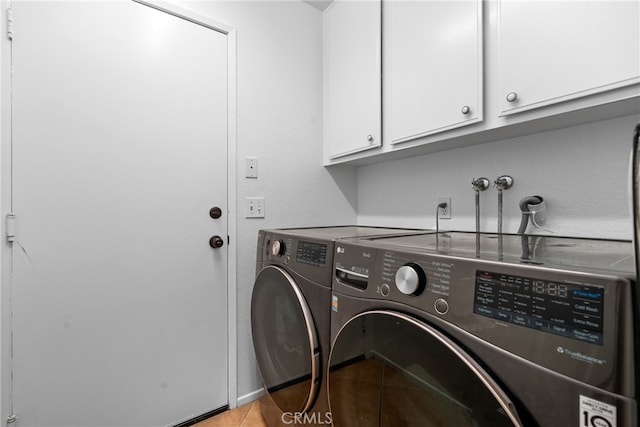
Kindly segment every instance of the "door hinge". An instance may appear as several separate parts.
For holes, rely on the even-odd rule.
[[[9,40],[13,40],[14,34],[14,21],[13,12],[11,7],[10,6],[7,10],[7,36]]]
[[[7,241],[12,243],[15,239],[15,214],[13,213],[8,213],[6,216],[6,233]]]

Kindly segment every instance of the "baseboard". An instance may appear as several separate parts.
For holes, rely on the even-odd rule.
[[[237,406],[239,407],[251,402],[252,402],[258,399],[262,396],[264,395],[264,389],[262,388],[260,389],[244,395],[237,398]]]

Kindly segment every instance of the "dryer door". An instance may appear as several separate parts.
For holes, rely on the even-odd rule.
[[[512,402],[485,370],[465,351],[444,335],[428,325],[407,315],[389,311],[370,311],[355,316],[344,325],[336,337],[330,354],[329,391],[330,407],[335,427],[362,426],[428,426],[523,427]]]
[[[290,413],[306,412],[314,402],[319,386],[320,365],[318,341],[315,328],[310,310],[300,289],[290,274],[283,269],[275,266],[267,266],[258,273],[254,286],[251,305],[252,336],[258,365],[267,391],[275,403],[283,412]]]

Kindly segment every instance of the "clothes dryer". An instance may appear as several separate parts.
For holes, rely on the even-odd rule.
[[[251,310],[252,336],[257,361],[267,394],[261,400],[262,415],[269,426],[298,424],[326,426],[332,422],[328,407],[325,380],[329,348],[331,288],[333,265],[334,242],[338,239],[348,237],[413,233],[418,230],[351,226],[261,230],[258,235],[257,256],[257,274],[252,295]]]
[[[365,426],[582,427],[617,427],[638,426],[635,374],[638,358],[633,345],[635,321],[632,306],[636,274],[632,242],[534,236],[452,233],[341,241],[336,244],[331,321],[332,346],[329,363],[328,386],[329,402],[335,427]]]

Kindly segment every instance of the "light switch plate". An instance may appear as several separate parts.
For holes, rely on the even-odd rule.
[[[265,204],[264,197],[248,197],[244,200],[246,201],[245,206],[245,218],[265,218]]]

